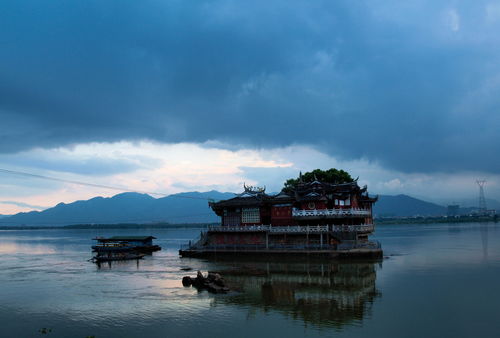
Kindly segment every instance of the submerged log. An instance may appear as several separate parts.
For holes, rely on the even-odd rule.
[[[208,277],[204,277],[200,270],[195,278],[188,276],[183,277],[182,281],[183,285],[187,287],[191,285],[195,287],[199,290],[206,290],[212,293],[227,293],[229,290],[220,274],[216,273],[209,272],[207,276]]]

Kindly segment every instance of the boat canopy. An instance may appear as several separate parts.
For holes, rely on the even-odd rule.
[[[102,237],[97,237],[93,239],[99,242],[147,242],[157,238],[153,236],[113,236],[108,238]]]

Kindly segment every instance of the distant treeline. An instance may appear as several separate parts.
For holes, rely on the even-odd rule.
[[[138,223],[117,223],[115,224],[77,224],[61,226],[30,226],[26,225],[20,226],[0,226],[0,230],[29,230],[52,229],[122,229],[159,229],[182,228],[205,228],[210,225],[217,225],[220,223],[180,223],[176,224],[166,223],[148,223],[144,224]]]
[[[425,217],[412,217],[376,218],[374,222],[378,225],[393,224],[420,224],[443,223],[453,223],[490,222],[498,222],[498,215],[488,216],[472,216],[469,215],[465,216],[455,216],[449,217],[445,216]]]
[[[0,230],[30,230],[53,229],[66,229],[70,230],[81,229],[94,229],[98,230],[105,229],[163,229],[186,228],[205,228],[211,225],[219,225],[219,223],[173,223],[127,223],[105,224],[77,224],[61,226],[31,226],[27,225],[17,226],[0,226]],[[469,216],[460,216],[448,217],[444,216],[424,217],[384,217],[374,219],[377,225],[402,224],[419,224],[442,223],[458,223],[481,222],[499,222],[499,215],[487,216]]]

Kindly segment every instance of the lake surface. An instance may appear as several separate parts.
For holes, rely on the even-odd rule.
[[[177,252],[181,244],[197,237],[201,229],[143,230],[46,230],[0,231],[0,337],[195,337],[480,337],[500,337],[500,224],[471,224],[379,225],[373,238],[381,242],[387,258],[378,262],[340,262],[324,260],[208,260],[179,258]],[[155,235],[163,250],[141,260],[98,265],[88,262],[93,237],[109,235]],[[182,276],[196,274],[196,270],[220,272],[234,291],[224,295],[215,295],[182,286]],[[44,334],[38,331],[47,327],[52,331]]]

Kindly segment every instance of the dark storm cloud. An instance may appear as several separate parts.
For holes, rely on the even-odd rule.
[[[91,157],[87,156],[86,158],[75,156],[68,156],[68,154],[59,154],[55,152],[50,153],[41,151],[28,154],[23,153],[19,154],[0,154],[0,163],[7,163],[11,166],[25,168],[37,169],[45,171],[52,171],[65,172],[84,175],[103,176],[134,171],[149,166],[157,166],[162,163],[154,159],[145,157],[132,159],[99,157],[95,155]]]
[[[500,164],[498,135],[500,98],[500,53],[499,49],[500,7],[481,1],[287,1],[143,1],[139,2],[103,1],[68,2],[64,1],[3,1],[0,5],[0,152],[16,152],[37,146],[50,147],[82,142],[146,139],[168,142],[213,140],[262,147],[295,144],[311,144],[333,155],[349,159],[364,157],[403,171],[446,171],[477,170],[497,172]]]

